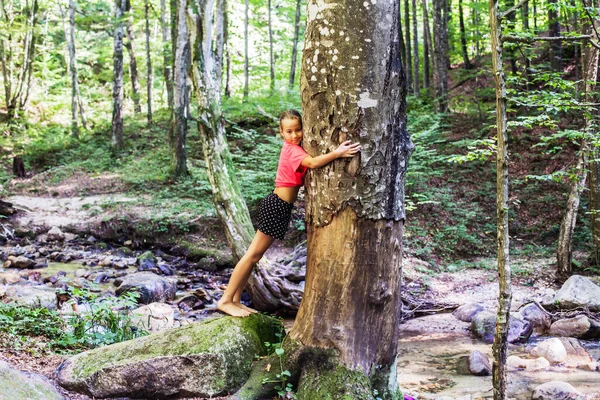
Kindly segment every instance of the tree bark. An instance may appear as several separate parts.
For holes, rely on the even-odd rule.
[[[418,29],[417,16],[417,0],[412,0],[412,10],[413,32],[413,48],[414,52],[413,56],[414,60],[413,81],[413,92],[415,96],[419,96],[420,92],[420,79],[419,56]]]
[[[124,144],[123,131],[123,118],[122,113],[123,91],[123,25],[122,21],[126,0],[116,0],[115,5],[115,20],[114,43],[114,70],[113,93],[112,127],[111,131],[112,135],[112,146],[118,149],[122,149]]]
[[[297,50],[299,38],[300,19],[301,13],[301,0],[296,0],[296,9],[294,30],[294,34],[292,46],[291,66],[289,80],[289,88],[292,89],[295,83],[296,68],[297,58]]]
[[[505,79],[502,60],[503,49],[501,20],[499,14],[498,0],[490,0],[489,4],[492,54],[492,67],[495,80],[496,92],[497,157],[496,167],[497,173],[497,250],[499,291],[496,328],[493,347],[493,384],[494,400],[506,400],[506,363],[508,343],[508,332],[512,294],[509,255],[508,204],[508,145]]]
[[[249,53],[248,43],[249,37],[248,33],[249,15],[249,0],[245,0],[245,7],[244,30],[244,77],[243,100],[246,101],[249,94]]]
[[[600,267],[600,160],[600,152],[596,148],[591,152],[589,169],[590,205],[591,220],[593,241],[592,244],[592,253],[591,258],[596,267]]]
[[[214,46],[216,73],[216,78],[218,85],[218,89],[221,90],[224,61],[224,57],[225,41],[227,4],[226,0],[217,0],[216,4],[215,27],[215,41]]]
[[[170,45],[169,32],[169,24],[167,21],[167,17],[166,0],[161,0],[161,13],[160,18],[162,31],[163,49],[163,76],[165,83],[167,94],[168,109],[173,110],[173,80],[172,55],[173,49]]]
[[[409,91],[413,88],[412,50],[411,37],[410,31],[411,27],[410,20],[410,0],[404,0],[404,11],[405,39],[406,53],[405,58],[406,62],[405,63],[407,75],[407,85]]]
[[[64,29],[69,56],[69,73],[71,77],[71,134],[76,138],[79,136],[78,119],[79,114],[78,109],[78,100],[79,96],[77,72],[75,42],[75,22],[74,18],[75,12],[74,0],[69,0],[68,5],[68,9],[69,29],[65,25]],[[61,4],[59,2],[59,9],[61,13],[64,25],[65,15]],[[85,121],[82,115],[82,121],[85,128]]]
[[[125,46],[128,52],[130,59],[130,76],[132,87],[132,99],[134,103],[134,111],[136,114],[141,113],[140,94],[140,86],[137,68],[137,63],[135,55],[133,25],[133,13],[132,13],[130,0],[126,0],[126,11],[128,14],[126,21],[126,31],[128,40],[125,42]]]
[[[146,46],[147,73],[147,124],[148,126],[152,125],[152,96],[153,76],[151,56],[150,49],[150,38],[149,15],[149,11],[150,5],[148,0],[145,0],[145,24]]]
[[[178,0],[177,7],[177,28],[174,75],[174,100],[172,126],[174,145],[172,151],[172,171],[175,177],[179,177],[188,175],[186,143],[188,127],[187,127],[189,104],[189,99],[187,83],[188,70],[190,57],[190,50],[189,35],[186,20],[186,13],[187,7],[186,0]]]
[[[395,367],[400,309],[400,281],[402,250],[402,228],[404,216],[404,182],[407,163],[413,147],[406,129],[406,84],[400,60],[399,31],[399,0],[364,5],[349,0],[309,3],[301,83],[301,92],[304,114],[304,148],[313,156],[331,151],[344,140],[361,141],[363,149],[359,155],[349,160],[337,160],[327,166],[309,171],[306,183],[308,250],[306,289],[298,315],[289,336],[304,347],[334,350],[337,357],[324,359],[322,364],[333,363],[332,369],[316,363],[303,365],[298,394],[300,398],[313,398],[315,392],[324,397],[356,399],[372,398],[374,388],[382,399],[391,399],[398,395]],[[321,37],[326,24],[344,27],[344,35],[327,36],[339,53],[330,55]],[[336,364],[341,366],[339,375],[334,374]]]
[[[459,0],[458,4],[459,10],[459,18],[460,32],[461,46],[464,65],[465,69],[472,69],[473,67],[469,59],[467,47],[466,33],[464,21],[463,6],[462,0]]]
[[[224,20],[223,22],[224,26],[224,35],[225,57],[225,76],[226,74],[225,83],[225,95],[228,99],[231,95],[230,79],[231,73],[231,61],[230,52],[229,33],[228,18],[228,14],[226,8],[226,4],[223,6],[225,7]]]
[[[422,0],[423,16],[423,38],[424,36],[423,45],[423,76],[424,89],[430,89],[430,54],[432,47],[432,42],[429,24],[428,8],[427,0]]]
[[[560,37],[560,23],[558,13],[556,10],[556,4],[557,0],[548,0],[548,13],[549,35],[551,37]],[[550,44],[550,58],[551,66],[554,71],[558,72],[562,70],[562,45],[561,41],[552,41]]]
[[[433,20],[434,26],[434,72],[433,76],[435,93],[436,107],[438,112],[443,113],[447,112],[448,108],[448,101],[447,97],[448,91],[448,67],[447,63],[448,43],[448,36],[446,20],[443,16],[442,10],[445,4],[444,0],[433,0],[434,8],[434,16]]]
[[[269,52],[270,74],[270,91],[274,93],[275,87],[275,70],[273,48],[273,34],[272,29],[271,6],[271,0],[268,0],[268,22],[269,44]]]

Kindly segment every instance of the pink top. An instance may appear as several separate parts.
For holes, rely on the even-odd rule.
[[[308,168],[301,165],[302,160],[309,155],[301,146],[284,141],[281,151],[275,182],[275,187],[293,187],[303,185],[304,177]]]

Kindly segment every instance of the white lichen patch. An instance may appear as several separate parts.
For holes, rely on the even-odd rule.
[[[325,68],[321,68],[320,72],[323,74],[326,73],[326,69]]]
[[[319,33],[323,36],[327,36],[331,33],[330,32],[328,27],[324,27],[319,29]]]
[[[322,45],[326,47],[330,47],[332,46],[334,42],[331,40],[323,40],[322,43]]]
[[[356,103],[362,108],[367,108],[376,107],[378,103],[378,100],[370,98],[370,93],[368,92],[361,92],[359,96],[359,101]]]
[[[317,71],[317,67],[313,65],[311,68],[311,72],[314,73],[318,72]]]
[[[352,56],[351,58],[355,60],[359,59],[359,56]]]
[[[317,81],[317,79],[315,75],[312,75],[311,77],[311,81]]]
[[[337,96],[341,95],[342,92],[340,90],[336,90],[335,93]]]
[[[340,36],[344,36],[344,31],[340,31],[339,34]]]
[[[365,39],[365,42],[371,42],[371,39]]]
[[[332,59],[333,61],[337,61],[338,60],[338,56],[337,55],[333,55]]]
[[[342,65],[343,66],[339,66],[338,69],[341,70],[345,69],[346,67]]]
[[[331,9],[337,7],[337,4],[325,3],[321,2],[317,3],[312,2],[308,2],[307,7],[307,21],[311,21],[317,18],[319,14],[329,9]]]

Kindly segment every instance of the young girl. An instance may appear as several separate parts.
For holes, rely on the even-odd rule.
[[[308,168],[319,168],[340,157],[353,157],[360,149],[360,145],[346,140],[335,150],[327,154],[313,157],[307,154],[300,145],[303,137],[301,114],[294,110],[289,110],[282,113],[280,117],[280,133],[284,140],[280,156],[275,182],[276,189],[264,198],[259,205],[259,217],[258,230],[252,242],[244,256],[238,262],[231,276],[228,286],[217,305],[218,309],[227,314],[238,317],[244,317],[257,311],[243,305],[240,301],[242,292],[251,274],[253,268],[276,238],[282,241],[290,221],[292,209]]]

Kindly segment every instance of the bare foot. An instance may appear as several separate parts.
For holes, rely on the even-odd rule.
[[[224,302],[218,301],[217,306],[218,309],[226,314],[236,317],[246,317],[250,315],[250,312],[241,308],[237,307],[233,302]]]
[[[258,311],[250,307],[248,307],[244,305],[241,303],[234,303],[237,307],[247,311],[251,313],[259,313]]]

